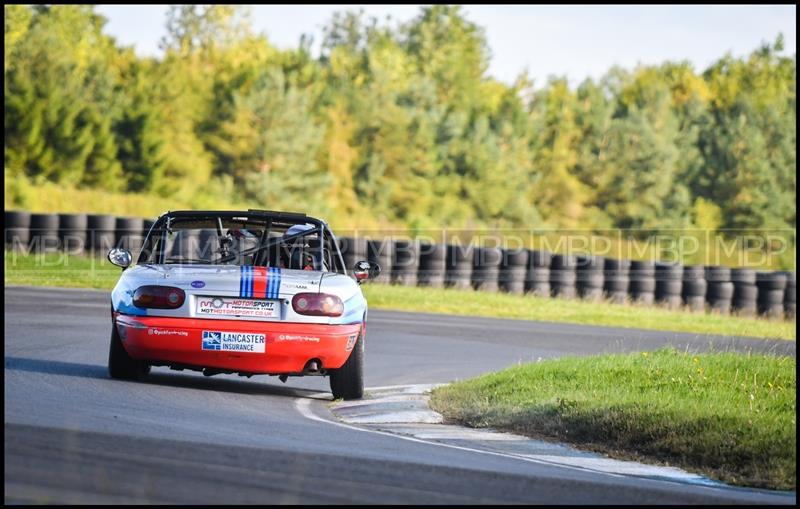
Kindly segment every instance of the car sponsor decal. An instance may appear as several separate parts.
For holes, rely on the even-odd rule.
[[[314,336],[299,334],[280,334],[275,337],[275,342],[284,341],[293,341],[316,342],[320,342],[320,338],[318,336]]]
[[[148,335],[154,335],[158,336],[165,335],[177,335],[187,337],[188,333],[187,331],[170,329],[148,328]]]
[[[247,333],[216,331],[206,331],[204,330],[202,334],[202,350],[232,351],[239,352],[244,352],[265,353],[265,348],[266,338],[265,334]]]
[[[272,300],[268,300],[206,296],[197,296],[195,311],[197,315],[229,316],[244,317],[280,318],[280,307],[279,302]]]

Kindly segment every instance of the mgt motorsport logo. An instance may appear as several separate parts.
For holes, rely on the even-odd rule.
[[[202,350],[221,350],[221,332],[209,331],[203,331],[202,340]]]

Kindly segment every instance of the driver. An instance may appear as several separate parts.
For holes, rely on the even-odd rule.
[[[286,242],[291,243],[290,250],[290,255],[288,264],[288,268],[302,270],[315,270],[316,262],[316,256],[310,251],[309,240],[306,236],[302,236]],[[285,233],[284,238],[309,230],[313,229],[313,225],[307,224],[298,224],[290,227]]]

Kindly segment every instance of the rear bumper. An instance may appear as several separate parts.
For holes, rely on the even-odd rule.
[[[125,349],[131,357],[140,360],[224,369],[239,372],[263,374],[283,374],[300,373],[310,359],[318,359],[324,369],[335,369],[341,367],[348,358],[361,329],[362,324],[340,325],[331,325],[223,320],[130,316],[116,313],[115,318],[116,326]]]

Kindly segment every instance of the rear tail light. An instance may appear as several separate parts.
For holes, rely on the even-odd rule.
[[[344,310],[343,302],[338,296],[321,293],[297,293],[292,300],[292,308],[299,314],[315,316],[329,316],[333,317],[340,316]]]
[[[138,288],[135,292],[133,298],[133,304],[138,307],[143,308],[172,309],[178,308],[182,306],[185,300],[185,293],[182,289],[174,287],[153,285],[146,285]]]

